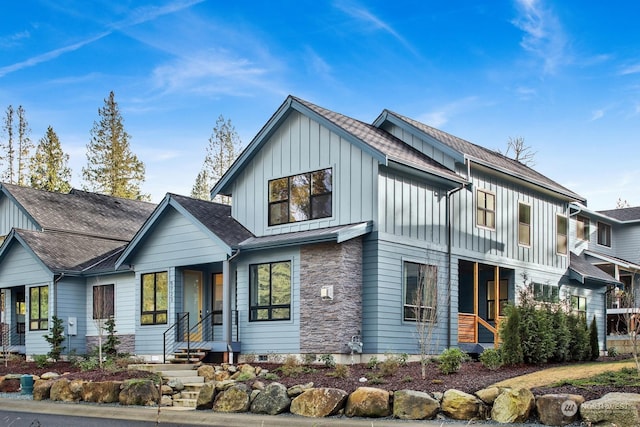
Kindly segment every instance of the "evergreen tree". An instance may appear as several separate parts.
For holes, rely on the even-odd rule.
[[[590,360],[597,360],[600,355],[599,340],[596,319],[595,314],[590,325],[589,333],[590,347]]]
[[[14,168],[15,156],[14,133],[14,110],[12,105],[8,105],[3,122],[3,132],[5,136],[5,140],[2,144],[2,152],[1,161],[2,159],[4,169],[2,173],[2,181],[13,184],[15,181],[15,172]]]
[[[524,357],[520,334],[521,327],[520,324],[520,310],[517,306],[510,305],[505,306],[505,313],[507,317],[506,321],[501,322],[500,333],[500,337],[502,340],[502,345],[501,350],[503,363],[506,365],[514,365],[522,363],[524,361]]]
[[[235,160],[239,153],[241,143],[238,135],[233,125],[230,120],[225,120],[221,114],[217,120],[207,147],[207,152],[204,163],[203,170],[207,172],[208,177],[199,177],[201,180],[205,178],[209,178],[209,185],[206,186],[210,188],[220,179]],[[230,197],[218,195],[213,200],[230,205]]]
[[[64,331],[63,320],[56,316],[52,316],[52,326],[48,335],[44,335],[45,340],[49,343],[51,349],[47,354],[48,357],[54,361],[60,360],[62,352],[66,347],[61,345],[65,340]]]
[[[67,164],[69,160],[69,155],[63,152],[57,135],[51,126],[49,126],[44,137],[40,140],[30,163],[30,184],[32,188],[55,192],[66,193],[71,190],[71,171]]]
[[[30,155],[33,148],[33,144],[29,136],[31,131],[28,125],[23,107],[19,106],[16,112],[18,120],[18,139],[17,162],[17,166],[16,170],[17,174],[17,185],[26,186],[28,177],[27,170],[30,159]]]
[[[194,185],[191,192],[191,197],[194,198],[204,200],[210,200],[210,190],[211,180],[207,171],[208,170],[203,168],[198,174]]]
[[[94,123],[91,133],[92,138],[87,147],[87,166],[82,169],[83,178],[86,182],[83,189],[112,196],[133,199],[148,199],[148,195],[142,195],[140,187],[145,178],[145,165],[131,151],[129,144],[130,135],[125,131],[122,117],[115,99],[114,92],[111,91],[108,98],[104,100],[104,106],[98,110],[100,119]]]

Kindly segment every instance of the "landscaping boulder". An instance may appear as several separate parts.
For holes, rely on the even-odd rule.
[[[50,392],[53,382],[49,380],[38,380],[34,382],[33,393],[33,401],[39,401],[46,400],[50,399]]]
[[[138,379],[134,380],[125,381],[119,394],[119,403],[122,405],[152,406],[157,404],[160,398],[160,394],[157,386],[150,380],[141,380]]]
[[[640,426],[640,394],[634,393],[622,393],[614,392],[606,394],[600,398],[582,403],[579,411],[583,421],[587,423],[623,426]]]
[[[215,383],[211,382],[207,382],[200,388],[196,403],[196,410],[212,409],[216,393]]]
[[[225,380],[223,381],[214,381],[215,385],[216,391],[219,392],[223,391],[235,385],[237,381],[231,380]]]
[[[173,405],[173,400],[172,396],[164,395],[162,395],[160,401],[160,406],[165,407],[172,407]]]
[[[116,381],[106,381],[102,382],[84,382],[81,394],[81,399],[86,402],[103,403],[114,403],[119,402],[119,395],[122,382]]]
[[[488,405],[492,405],[500,393],[502,391],[497,387],[490,387],[488,388],[479,390],[475,392],[475,395]]]
[[[288,396],[292,398],[298,396],[306,391],[311,389],[315,386],[313,382],[308,382],[310,383],[294,385],[287,390]]]
[[[232,386],[216,395],[213,406],[213,410],[217,412],[232,413],[239,413],[248,411],[250,403],[250,390],[246,384],[240,383]]]
[[[418,391],[408,390],[401,390],[395,392],[393,396],[393,416],[400,419],[411,420],[433,419],[441,408],[439,402],[427,393]]]
[[[74,402],[80,400],[81,396],[77,389],[77,383],[72,384],[74,385],[73,390],[71,386],[72,382],[67,379],[60,379],[53,382],[50,391],[50,399],[54,401]]]
[[[0,377],[0,392],[7,393],[14,393],[20,391],[20,378],[13,378],[8,375],[4,377]]]
[[[317,388],[307,390],[293,399],[291,403],[290,412],[294,414],[309,417],[325,417],[334,415],[342,409],[347,398],[347,393],[343,390],[332,388]]]
[[[536,409],[541,422],[546,425],[557,426],[563,426],[575,422],[578,417],[578,410],[580,406],[585,400],[583,396],[572,394],[547,394],[536,398]]]
[[[214,380],[216,372],[214,367],[210,365],[203,365],[197,368],[197,375],[203,377],[205,382],[208,382]]]
[[[491,418],[495,421],[501,423],[522,423],[528,419],[532,409],[535,407],[535,398],[530,390],[523,388],[505,389],[495,400],[491,412]]]
[[[455,389],[450,389],[444,392],[441,406],[442,410],[448,417],[459,420],[486,419],[486,407],[484,403],[475,396],[469,394]]]
[[[168,380],[166,384],[166,385],[170,387],[175,391],[179,392],[185,389],[185,385],[184,384],[181,380],[176,378],[171,378],[173,379]]]
[[[390,395],[388,391],[382,389],[370,387],[358,387],[347,399],[345,411],[345,415],[349,417],[355,417],[353,416],[374,418],[385,417],[391,415]]]
[[[42,374],[40,378],[44,380],[56,379],[60,377],[61,376],[57,373],[53,372],[48,372],[43,374]]]
[[[282,413],[288,410],[291,404],[291,400],[287,393],[287,388],[283,385],[279,383],[271,383],[258,393],[254,400],[252,401],[250,409],[252,413],[274,415]]]

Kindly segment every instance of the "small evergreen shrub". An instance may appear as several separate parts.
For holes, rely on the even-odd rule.
[[[105,323],[105,328],[107,332],[107,337],[105,342],[103,343],[102,348],[103,354],[109,357],[116,357],[118,353],[117,354],[117,349],[120,344],[120,340],[116,333],[115,325],[115,321],[114,317],[110,317]]]
[[[480,354],[479,359],[483,366],[490,370],[496,370],[502,366],[502,358],[500,350],[496,349],[490,349],[485,350]]]
[[[618,351],[616,347],[612,347],[608,348],[608,356],[613,357],[615,357],[619,355]]]
[[[47,356],[55,362],[59,360],[62,352],[66,347],[61,345],[65,341],[64,331],[63,320],[56,316],[52,316],[52,326],[49,334],[44,335],[45,340],[49,343],[51,349],[48,353]]]
[[[309,365],[314,363],[317,359],[317,355],[314,353],[309,353],[304,355],[304,364]]]
[[[331,354],[324,354],[320,356],[317,359],[324,363],[325,366],[329,368],[333,368],[336,366],[336,362],[334,356]]]
[[[281,367],[277,368],[284,376],[290,377],[294,377],[304,372],[304,367],[300,363],[297,357],[292,355],[290,355],[285,358],[284,362]]]
[[[389,356],[383,361],[378,364],[379,371],[381,376],[385,377],[389,377],[394,375],[398,372],[400,365],[399,359],[393,356]]]
[[[371,356],[368,362],[367,363],[367,368],[370,369],[376,369],[379,363],[379,362],[376,356]]]
[[[600,355],[599,340],[595,314],[590,325],[589,331],[590,349],[590,360],[597,360]]]
[[[505,313],[507,317],[506,321],[503,321],[500,326],[500,336],[502,340],[502,345],[501,349],[502,355],[502,362],[506,365],[514,365],[522,363],[524,359],[520,336],[520,313],[518,307],[508,304],[505,308]]]
[[[38,368],[43,368],[47,367],[50,363],[47,355],[33,355],[32,357]]]
[[[349,377],[350,373],[350,370],[348,366],[343,364],[337,364],[335,367],[333,372],[327,373],[327,377],[328,376],[336,378],[344,378],[342,379]]]
[[[463,362],[468,359],[468,355],[459,349],[457,348],[448,348],[443,351],[438,358],[439,363],[438,367],[441,373],[447,375],[458,372]]]

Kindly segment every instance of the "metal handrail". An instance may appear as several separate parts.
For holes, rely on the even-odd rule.
[[[186,320],[187,328],[189,324],[189,312],[185,312],[183,313],[177,313],[176,315],[177,319],[175,323],[168,328],[163,334],[163,363],[166,363],[167,353],[167,338],[173,330],[173,346],[170,351],[175,351],[177,342],[184,342],[177,339],[181,335],[181,326]],[[187,329],[186,339],[187,337],[187,357],[190,358],[190,335]]]

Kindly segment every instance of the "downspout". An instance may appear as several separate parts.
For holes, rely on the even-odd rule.
[[[231,359],[230,364],[233,360],[233,353],[231,345],[232,341],[232,324],[231,301],[231,289],[230,266],[231,261],[237,257],[240,253],[240,250],[236,250],[230,257],[223,262],[223,340],[226,344],[227,350],[230,354]]]
[[[452,246],[453,230],[451,216],[451,196],[456,193],[466,188],[470,184],[463,184],[446,192],[446,206],[447,240],[447,261],[448,265],[447,292],[447,348],[451,348],[452,311],[451,307],[452,271]]]

